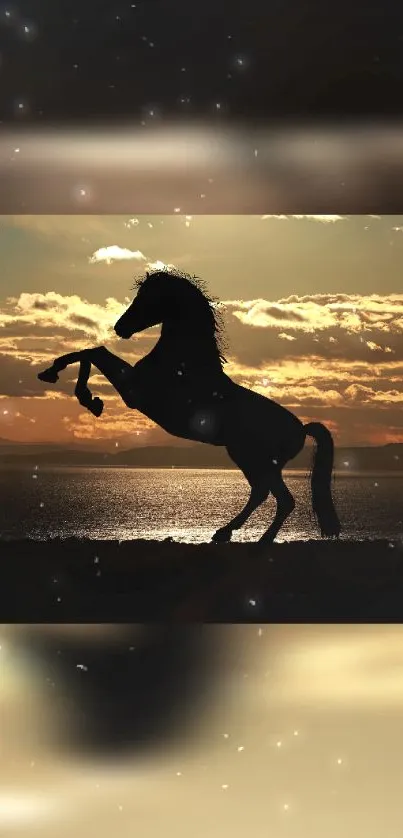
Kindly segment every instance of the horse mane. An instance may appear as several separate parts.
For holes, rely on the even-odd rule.
[[[189,284],[198,292],[205,303],[209,307],[213,320],[214,326],[213,333],[213,337],[220,360],[222,364],[228,363],[223,353],[227,349],[224,319],[222,314],[218,307],[220,303],[219,299],[209,294],[204,280],[196,276],[180,270],[176,268],[170,268],[161,270],[157,269],[148,271],[140,277],[136,277],[131,289],[139,291],[142,286],[148,281],[156,277],[174,278]]]

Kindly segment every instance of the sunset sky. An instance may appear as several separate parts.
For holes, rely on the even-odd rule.
[[[78,367],[72,365],[49,390],[36,377],[38,371],[66,352],[101,344],[133,363],[149,351],[160,333],[157,327],[126,343],[113,335],[113,325],[131,299],[133,279],[155,263],[170,264],[204,279],[211,294],[224,301],[228,344],[226,372],[238,382],[262,392],[295,412],[302,421],[323,420],[334,433],[336,444],[375,445],[403,441],[403,302],[402,283],[403,251],[403,216],[186,216],[179,211],[170,216],[1,216],[0,221],[0,355],[0,438],[18,441],[67,443],[76,440],[122,440],[127,444],[172,444],[177,442],[137,412],[127,410],[106,381],[94,371],[90,381],[91,391],[105,400],[105,411],[98,420],[80,406],[73,394]]]

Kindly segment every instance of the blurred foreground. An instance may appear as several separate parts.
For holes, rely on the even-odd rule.
[[[34,835],[84,838],[140,835],[144,838],[207,838],[261,838],[265,836],[305,838],[378,837],[381,831],[390,838],[401,838],[403,819],[400,803],[402,777],[400,735],[403,722],[403,629],[399,626],[211,626],[177,629],[174,633],[140,626],[52,626],[3,626],[1,642],[0,710],[2,725],[0,760],[0,834],[6,838]],[[121,734],[127,730],[127,747],[122,749]]]

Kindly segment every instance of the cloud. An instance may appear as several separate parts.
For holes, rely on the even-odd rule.
[[[366,441],[365,416],[371,411],[372,439],[376,439],[376,417],[381,413],[379,436],[388,426],[396,440],[403,397],[403,295],[382,295],[313,294],[302,296],[294,295],[278,300],[226,300],[229,362],[225,370],[234,380],[268,396],[300,415],[301,411],[323,421],[337,422],[343,433],[353,433],[352,416],[357,428],[357,438]],[[24,293],[9,299],[0,311],[0,396],[16,399],[25,396],[41,402],[46,400],[47,389],[36,378],[37,370],[59,355],[103,343],[131,364],[151,349],[150,342],[158,338],[158,329],[123,345],[115,336],[112,327],[129,301],[107,298],[103,304],[93,303],[77,295],[64,295],[50,291],[46,293]],[[65,371],[51,392],[70,396],[65,409],[83,432],[82,421],[92,422],[92,418],[79,420],[73,393],[77,366]],[[94,391],[113,393],[106,381],[102,382],[95,367],[92,377]],[[105,433],[111,433],[123,419],[109,409],[107,423],[103,426]],[[137,413],[129,412],[135,428],[139,419]],[[97,428],[96,423],[88,426],[89,436]],[[121,412],[122,406],[117,397],[116,410]]]
[[[289,331],[315,333],[331,329],[341,330],[350,335],[368,332],[368,325],[374,331],[390,335],[402,335],[403,327],[403,294],[381,295],[317,294],[301,296],[293,295],[274,302],[261,299],[242,301],[227,300],[224,304],[234,317],[243,323],[256,328],[275,328],[281,320],[282,331],[286,324]]]
[[[135,261],[144,263],[145,269],[150,271],[157,270],[164,270],[168,271],[174,269],[175,265],[158,260],[151,261],[139,250],[133,251],[127,248],[123,248],[117,245],[102,247],[95,251],[88,259],[90,264],[104,263],[109,266],[115,262],[124,261]]]
[[[70,331],[79,329],[97,342],[107,339],[111,335],[113,324],[122,312],[122,304],[113,298],[107,298],[104,305],[91,303],[77,295],[64,296],[55,292],[51,291],[46,293],[21,293],[18,298],[9,298],[7,302],[10,310],[0,311],[0,327],[20,325],[24,324],[28,327],[55,329],[64,328]]]
[[[117,245],[112,245],[110,246],[102,247],[97,250],[89,257],[89,261],[91,264],[103,262],[109,265],[116,261],[126,261],[130,260],[141,261],[147,261],[146,256],[141,251],[137,250],[133,251],[127,248],[123,248]]]
[[[90,264],[103,263],[110,265],[118,261],[135,261],[144,263],[146,270],[171,270],[176,266],[159,260],[151,261],[139,250],[133,251],[127,248],[122,248],[117,245],[113,245],[100,248],[91,255],[88,260]]]
[[[293,325],[295,321],[303,322],[304,316],[301,311],[297,311],[295,306],[290,306],[274,303],[261,299],[248,301],[227,301],[223,304],[229,309],[233,308],[232,315],[237,318],[246,325],[264,328],[281,322],[282,327],[285,323]]]
[[[367,343],[366,344],[371,351],[375,351],[389,353],[396,351],[391,348],[392,347],[386,346],[382,347],[375,343],[374,341],[369,340],[365,342]]]
[[[162,271],[167,270],[167,271],[171,270],[175,268],[175,265],[165,263],[159,260],[157,260],[153,262],[147,262],[147,266],[146,264],[147,269],[151,271],[156,270],[160,270]]]
[[[36,377],[37,369],[30,363],[30,359],[19,358],[11,355],[4,354],[0,354],[0,394],[3,396],[15,397],[39,395],[44,395],[44,385]]]
[[[356,383],[349,386],[345,391],[345,396],[352,401],[358,401],[362,404],[381,404],[387,406],[391,404],[403,404],[403,391],[394,389],[380,391],[373,388]]]
[[[279,333],[278,337],[281,339],[285,340],[292,341],[296,340],[296,337],[282,332],[283,333]]]

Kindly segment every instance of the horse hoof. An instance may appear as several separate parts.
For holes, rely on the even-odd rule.
[[[57,372],[51,367],[38,374],[37,376],[39,380],[50,383],[56,383],[59,377]]]
[[[102,413],[104,407],[104,403],[103,402],[100,398],[96,397],[94,397],[90,406],[89,407],[90,411],[97,417],[99,417]]]
[[[231,541],[232,531],[226,528],[222,528],[217,530],[212,537],[212,543],[227,543]]]

